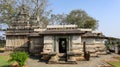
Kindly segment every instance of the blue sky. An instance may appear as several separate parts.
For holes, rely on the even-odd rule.
[[[99,20],[99,26],[98,30],[103,32],[103,34],[107,35],[105,36],[110,36],[120,38],[120,29],[119,31],[120,25],[120,0],[49,0],[49,3],[52,5],[48,6],[50,7],[48,8],[53,10],[53,13],[57,14],[61,14],[63,13],[67,14],[72,10],[77,9],[81,9],[85,10],[88,14],[98,20]]]
[[[0,24],[0,28],[5,29],[8,27],[8,26],[4,24]],[[4,36],[5,32],[1,31],[0,32],[0,36]]]
[[[98,20],[99,20],[99,26],[98,30],[103,32],[103,34],[107,35],[105,36],[110,36],[120,38],[120,29],[119,31],[120,25],[120,0],[48,0],[50,5],[48,8],[53,10],[53,13],[56,14],[60,14],[64,13],[67,14],[72,10],[76,9],[80,9],[84,10],[91,16]]]

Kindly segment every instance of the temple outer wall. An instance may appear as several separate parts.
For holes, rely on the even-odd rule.
[[[27,36],[14,36],[10,35],[8,36],[7,34],[6,39],[6,43],[5,47],[7,51],[21,50],[21,51],[25,50],[23,51],[28,51],[28,40]]]
[[[88,52],[89,50],[91,54],[91,56],[97,56],[101,54],[106,54],[106,48],[105,43],[105,39],[97,38],[82,38],[82,42],[86,42],[86,46]]]

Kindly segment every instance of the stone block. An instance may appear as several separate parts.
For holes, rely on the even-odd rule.
[[[82,56],[78,57],[75,57],[76,60],[79,61],[85,60],[86,59]]]
[[[95,53],[97,51],[94,49],[89,49],[88,51],[91,53]]]
[[[14,63],[9,66],[11,67],[20,67],[18,63],[16,62],[14,62]]]
[[[71,51],[74,53],[81,53],[82,55],[83,51],[77,50],[76,50]]]
[[[48,55],[44,55],[40,58],[43,60],[47,61],[49,58],[49,56]]]
[[[76,58],[73,56],[72,55],[69,59],[69,61],[76,61]]]
[[[43,49],[44,54],[45,53],[49,53],[53,51],[50,49]]]
[[[48,61],[51,62],[56,62],[54,63],[58,62],[59,57],[57,56],[59,55],[54,55],[56,56],[51,56],[50,60]]]
[[[93,57],[97,57],[99,55],[96,53],[91,53],[90,56]]]
[[[100,51],[96,52],[98,55],[106,55],[108,53],[105,51]]]

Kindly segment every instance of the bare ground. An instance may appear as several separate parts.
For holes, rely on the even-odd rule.
[[[106,64],[102,61],[105,60],[112,60],[113,58],[112,57],[116,56],[120,56],[116,54],[109,54],[107,55],[101,55],[98,57],[93,57],[89,60],[91,61],[78,61],[78,64],[46,64],[46,63],[41,61],[37,58],[33,58],[33,57],[28,59],[27,66],[28,67],[98,67],[98,65],[101,65]]]
[[[114,54],[109,54],[107,55],[101,55],[98,57],[92,57],[91,56],[90,61],[80,61],[76,62],[79,64],[48,64],[44,61],[40,61],[39,58],[40,57],[32,57],[28,59],[27,64],[26,62],[27,67],[98,67],[98,65],[103,65],[104,64],[103,60],[113,60],[111,59],[115,60],[114,59],[113,57],[118,56],[120,57],[120,55]],[[8,54],[12,52],[3,52],[5,53],[0,53],[0,56],[7,56],[10,55]]]

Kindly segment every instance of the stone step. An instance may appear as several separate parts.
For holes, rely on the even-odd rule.
[[[60,61],[57,63],[62,64],[77,64],[77,62],[73,61],[66,61],[68,62],[64,61]]]
[[[66,61],[68,62],[64,61],[59,61],[57,62],[48,62],[48,64],[77,64],[77,62],[73,61]]]
[[[67,55],[63,53],[62,53],[57,56],[61,57],[65,57]]]
[[[66,61],[66,58],[59,58],[59,61]]]

